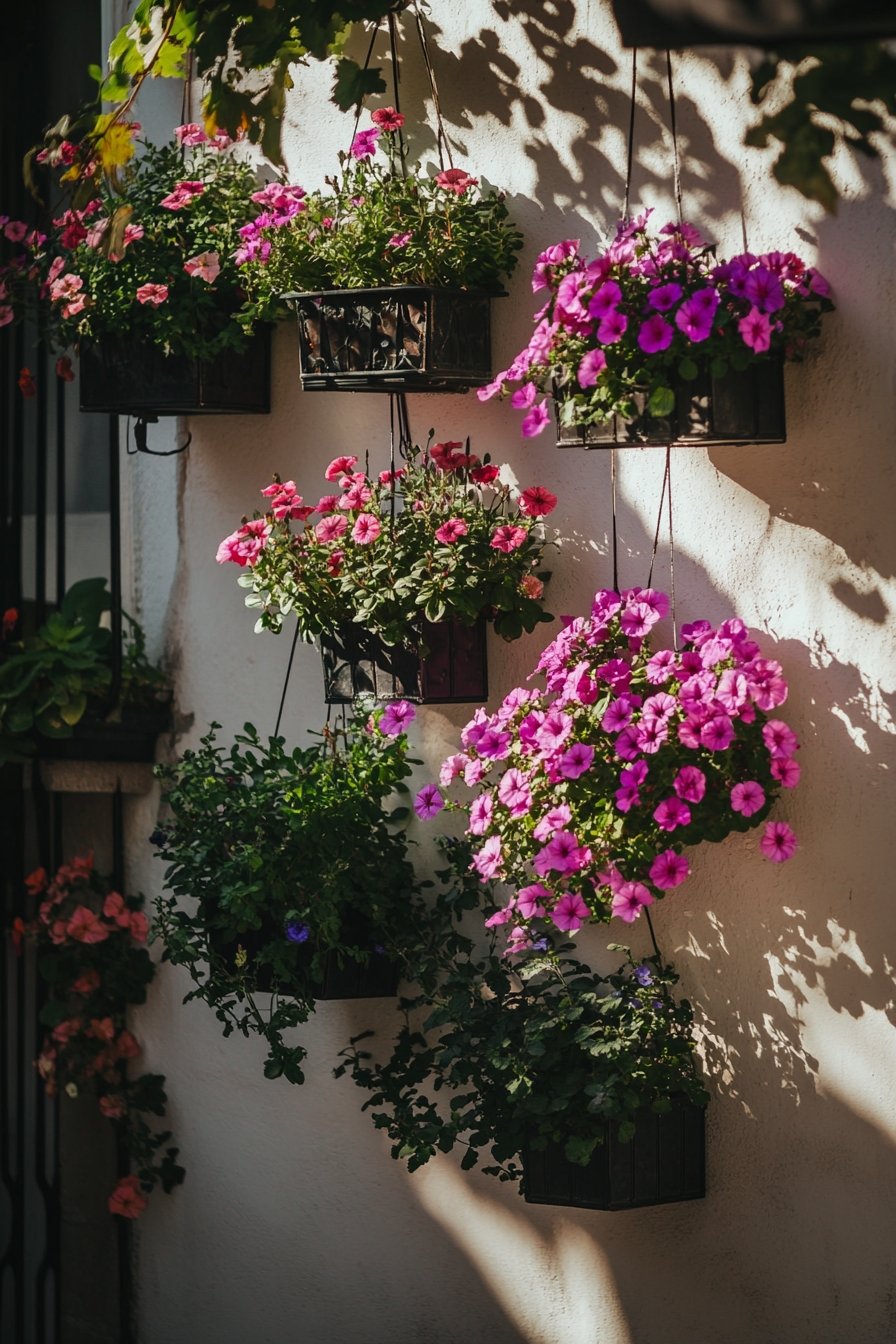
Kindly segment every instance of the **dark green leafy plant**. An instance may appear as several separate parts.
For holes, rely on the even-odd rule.
[[[701,1106],[708,1100],[696,1071],[690,1003],[672,997],[677,976],[659,955],[637,962],[626,948],[610,945],[626,958],[617,973],[600,975],[543,942],[541,947],[512,962],[495,955],[493,945],[483,954],[452,923],[479,899],[466,866],[470,851],[463,845],[453,845],[452,867],[439,875],[445,886],[412,962],[420,991],[399,1001],[403,1022],[386,1060],[377,1060],[361,1044],[373,1033],[365,1032],[353,1039],[336,1071],[371,1093],[364,1106],[392,1141],[392,1156],[415,1170],[439,1152],[464,1147],[463,1168],[471,1168],[485,1156],[484,1171],[505,1181],[518,1180],[523,1172],[517,1159],[525,1144],[537,1149],[560,1143],[571,1161],[586,1164],[612,1123],[623,1140],[631,1137],[638,1110],[667,1111],[678,1094]]]
[[[113,703],[108,703],[112,688],[112,632],[101,621],[111,602],[104,578],[85,579],[71,586],[59,606],[33,635],[0,643],[0,761],[23,760],[34,752],[38,738],[68,739],[84,717],[118,721],[125,709],[163,708],[171,697],[165,673],[148,662],[143,631],[126,615],[121,680]]]
[[[125,1024],[128,1006],[142,1004],[156,969],[145,947],[149,927],[140,897],[124,897],[114,889],[111,879],[95,872],[92,853],[63,864],[51,881],[42,867],[25,879],[30,898],[39,900],[37,916],[32,921],[14,920],[12,937],[19,952],[24,939],[36,943],[39,975],[48,987],[39,1020],[48,1032],[36,1065],[50,1096],[60,1091],[73,1099],[87,1089],[96,1095],[100,1112],[115,1123],[137,1173],[122,1178],[109,1198],[110,1211],[131,1219],[146,1206],[146,1196],[158,1182],[167,1193],[184,1179],[184,1169],[177,1164],[178,1149],[168,1145],[172,1133],[153,1129],[147,1116],[164,1117],[167,1099],[162,1074],[127,1075],[127,1063],[141,1055],[140,1046]]]
[[[305,1047],[286,1042],[284,1033],[306,1021],[314,1010],[316,988],[324,978],[329,957],[363,963],[384,955],[401,963],[412,929],[422,910],[400,823],[409,813],[405,806],[384,812],[384,804],[392,793],[406,793],[407,745],[400,728],[413,717],[413,708],[400,702],[370,717],[360,716],[341,729],[327,727],[312,746],[289,750],[278,736],[263,742],[250,724],[229,749],[217,744],[215,723],[196,751],[188,751],[177,765],[158,767],[170,816],[152,837],[166,866],[167,893],[157,901],[158,926],[165,943],[165,959],[187,968],[196,985],[185,1000],[205,1000],[223,1025],[224,1035],[259,1033],[268,1043],[265,1076],[301,1083]]]

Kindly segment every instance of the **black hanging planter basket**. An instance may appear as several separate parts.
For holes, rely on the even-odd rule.
[[[394,286],[335,290],[284,295],[295,307],[298,324],[301,385],[304,391],[423,392],[464,392],[491,382],[490,295],[477,292],[422,286]]]
[[[369,956],[365,962],[342,956],[342,961],[334,950],[326,955],[323,979],[313,985],[313,998],[322,1001],[393,997],[397,994],[399,975],[397,964],[390,959],[384,948],[374,942],[372,936],[358,928],[356,921],[351,935],[357,946],[370,943]],[[223,941],[219,935],[211,938],[213,948],[228,961],[232,961],[240,946],[251,960],[276,935],[270,925],[260,930],[249,930],[232,941]],[[313,952],[312,943],[294,945],[297,975],[307,974]],[[261,992],[272,992],[274,987],[271,966],[260,966],[256,975],[256,987]],[[281,983],[277,992],[289,994],[288,987]]]
[[[562,404],[562,389],[557,388],[558,408],[558,447],[596,449],[639,446],[699,446],[776,444],[786,442],[783,363],[779,356],[752,364],[744,371],[729,370],[719,377],[712,376],[708,366],[703,366],[695,380],[685,380],[678,376],[669,380],[675,396],[675,408],[669,417],[657,418],[646,413],[646,398],[642,398],[635,418],[627,420],[617,416],[594,426],[564,425],[559,421],[559,408]]]
[[[784,40],[813,45],[821,41],[883,37],[896,34],[896,14],[891,0],[832,0],[821,6],[815,0],[797,0],[787,5],[757,5],[755,0],[727,0],[725,6],[709,2],[668,4],[668,0],[613,0],[614,13],[625,47],[679,48],[705,44],[775,46]]]
[[[124,708],[120,719],[111,721],[88,711],[75,727],[70,737],[56,739],[40,736],[37,740],[35,754],[38,759],[103,762],[154,762],[158,737],[170,727],[171,717],[170,707],[164,704],[145,709]]]
[[[270,412],[270,326],[258,329],[241,351],[226,349],[209,361],[182,355],[166,355],[151,343],[111,341],[94,344],[82,343],[79,353],[80,411],[128,415],[150,420],[163,416],[219,414],[265,414]]]
[[[413,649],[385,645],[379,637],[352,623],[346,623],[334,635],[320,637],[324,675],[325,697],[327,704],[348,704],[361,695],[371,695],[380,700],[406,699],[422,703],[479,703],[488,700],[488,687],[485,619],[481,618],[471,627],[455,619],[437,623],[424,622],[422,638],[429,651],[422,659]]]
[[[635,1136],[628,1142],[619,1141],[617,1122],[605,1121],[603,1140],[586,1166],[574,1164],[565,1157],[561,1144],[540,1151],[527,1146],[523,1154],[523,1191],[526,1202],[613,1211],[703,1198],[705,1194],[705,1110],[681,1098],[675,1100],[671,1111],[660,1116],[646,1109],[637,1114]]]

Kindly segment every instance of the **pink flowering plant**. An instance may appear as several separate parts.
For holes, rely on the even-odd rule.
[[[438,171],[408,170],[405,145],[400,135],[405,116],[391,107],[373,111],[370,127],[357,133],[348,152],[339,153],[340,173],[318,192],[274,182],[257,196],[262,210],[241,229],[242,244],[238,255],[247,288],[261,315],[270,316],[286,292],[394,285],[430,285],[497,292],[514,268],[522,237],[510,222],[502,193],[482,190],[478,178],[457,167]]]
[[[597,593],[589,617],[572,620],[543,653],[536,670],[545,677],[546,689],[515,688],[494,714],[480,708],[462,732],[462,750],[444,761],[439,785],[426,785],[416,798],[417,815],[434,818],[446,804],[442,791],[458,778],[475,793],[471,800],[448,804],[467,815],[467,833],[473,845],[472,868],[484,882],[500,881],[510,887],[509,899],[485,921],[506,931],[508,955],[524,953],[559,931],[572,935],[588,921],[633,920],[689,878],[693,846],[765,824],[758,848],[773,863],[791,858],[798,844],[787,822],[766,820],[779,791],[799,783],[798,737],[775,713],[788,695],[780,664],[763,656],[740,619],[728,619],[716,628],[703,620],[682,627],[682,649],[651,648],[647,636],[670,609],[665,594],[638,587],[619,594],[609,589]]]
[[[484,614],[502,637],[513,639],[551,617],[541,605],[545,574],[540,574],[546,543],[544,520],[556,507],[556,495],[541,485],[516,491],[498,466],[469,452],[469,442],[429,442],[424,450],[414,449],[399,468],[374,475],[359,469],[356,455],[335,457],[325,472],[327,493],[315,504],[306,504],[293,482],[276,480],[261,491],[268,505],[221,542],[216,559],[241,566],[240,584],[249,590],[245,603],[260,612],[256,628],[278,631],[291,611],[305,639],[334,632],[345,621],[356,621],[391,645],[421,645],[423,620],[437,622],[453,617],[471,625]]]
[[[234,256],[239,242],[238,230],[251,206],[257,185],[253,169],[239,157],[239,150],[222,132],[209,137],[199,125],[178,126],[173,141],[161,147],[134,141],[139,126],[118,126],[120,144],[114,172],[99,161],[85,166],[56,149],[50,164],[62,173],[61,192],[42,229],[5,219],[1,230],[12,250],[0,272],[0,325],[31,313],[44,339],[58,352],[80,343],[138,339],[174,354],[208,358],[226,348],[243,348],[252,321]],[[71,377],[67,361],[56,368],[61,377]]]
[[[86,1091],[95,1095],[100,1112],[114,1123],[137,1170],[119,1181],[107,1200],[110,1212],[134,1219],[146,1207],[147,1196],[158,1183],[167,1193],[184,1179],[184,1170],[176,1163],[178,1149],[168,1146],[171,1132],[153,1129],[147,1116],[163,1117],[166,1109],[165,1078],[157,1074],[128,1075],[128,1065],[141,1055],[141,1047],[127,1026],[127,1007],[142,1004],[156,969],[146,948],[149,926],[140,897],[125,897],[113,887],[112,880],[96,871],[91,853],[65,862],[51,879],[42,867],[30,874],[25,883],[29,901],[37,905],[33,918],[14,920],[11,932],[14,948],[21,954],[32,944],[36,948],[38,972],[48,988],[39,1019],[47,1031],[36,1065],[48,1095],[63,1093],[71,1099]]]
[[[423,913],[402,825],[408,815],[406,778],[410,773],[406,732],[416,713],[410,703],[398,701],[370,715],[360,714],[341,727],[328,727],[307,747],[288,748],[281,736],[263,740],[249,723],[229,747],[217,741],[217,723],[179,762],[156,770],[163,782],[166,815],[151,839],[165,865],[166,892],[157,901],[158,926],[166,947],[165,958],[187,970],[195,985],[184,1001],[203,1000],[213,1009],[227,1037],[235,1031],[260,1035],[268,1045],[264,1076],[301,1084],[306,1047],[290,1037],[312,1015],[330,964],[380,967],[387,959],[402,968],[408,944]]]
[[[564,240],[540,253],[531,284],[535,293],[546,291],[546,301],[535,317],[535,329],[527,346],[491,384],[478,390],[480,400],[509,393],[512,406],[526,411],[521,430],[528,438],[541,432],[550,420],[546,393],[555,396],[562,426],[601,424],[615,414],[630,420],[643,410],[656,419],[670,415],[675,405],[674,383],[695,381],[705,368],[716,378],[776,355],[801,360],[809,341],[819,334],[821,314],[833,308],[826,279],[792,252],[742,253],[720,263],[694,226],[669,222],[654,236],[648,230],[649,210],[633,220],[621,220],[612,243],[591,262],[581,255],[578,240]]]

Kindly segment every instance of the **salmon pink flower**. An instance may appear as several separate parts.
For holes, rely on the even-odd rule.
[[[374,110],[371,114],[371,119],[384,133],[396,133],[405,123],[405,116],[393,107],[389,106],[384,108]]]
[[[253,565],[267,544],[271,533],[271,525],[262,518],[244,524],[235,532],[226,537],[220,544],[216,553],[216,562],[221,563],[233,562],[242,567]]]
[[[137,1219],[147,1206],[148,1200],[141,1192],[139,1178],[133,1174],[120,1179],[108,1200],[108,1208],[111,1213],[129,1219]]]
[[[198,254],[184,263],[184,271],[191,276],[197,276],[207,283],[212,284],[218,276],[221,268],[219,254],[215,251],[205,251]]]
[[[99,1097],[98,1101],[98,1105],[101,1112],[105,1117],[113,1120],[122,1118],[126,1113],[126,1108],[124,1100],[120,1095],[112,1094],[107,1094]]]
[[[146,283],[138,288],[135,293],[136,301],[141,304],[158,307],[168,299],[169,288],[166,284],[152,283]]]
[[[458,196],[463,195],[469,188],[478,184],[478,179],[470,175],[461,169],[450,168],[435,175],[436,184],[446,190]]]
[[[189,205],[201,194],[205,191],[206,183],[196,180],[187,180],[179,183],[173,192],[163,198],[160,202],[162,207],[171,211],[178,211]]]
[[[109,929],[92,909],[84,905],[78,905],[74,911],[66,926],[66,935],[75,940],[89,945],[99,943],[106,940],[109,936]]]

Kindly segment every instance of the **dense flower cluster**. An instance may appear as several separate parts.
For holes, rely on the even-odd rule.
[[[444,761],[439,782],[444,789],[460,776],[476,792],[472,802],[449,804],[467,812],[467,831],[475,847],[473,867],[484,881],[504,881],[514,889],[509,901],[486,922],[491,926],[509,925],[508,952],[517,953],[538,945],[551,927],[573,934],[589,919],[634,921],[648,905],[685,881],[692,869],[684,850],[703,840],[717,841],[762,823],[781,787],[793,788],[799,780],[796,734],[772,713],[785,701],[788,689],[778,662],[763,657],[738,618],[714,627],[702,620],[682,628],[683,650],[650,650],[646,636],[670,608],[665,594],[637,587],[620,594],[606,589],[596,594],[590,617],[573,620],[544,652],[536,669],[546,677],[546,691],[517,687],[493,715],[480,708],[462,732],[463,750]],[[759,843],[762,853],[776,863],[790,858],[797,842],[786,822],[769,822]],[[416,796],[417,815],[434,817],[445,804],[440,788],[429,784]]]
[[[673,380],[696,380],[702,365],[709,365],[715,377],[743,368],[773,351],[798,360],[808,340],[818,333],[821,311],[832,308],[827,280],[792,252],[744,253],[717,265],[711,248],[690,223],[669,223],[653,239],[647,231],[649,210],[632,221],[621,221],[611,246],[589,263],[580,253],[578,240],[565,240],[540,253],[531,282],[534,292],[549,291],[528,345],[492,383],[477,392],[482,401],[511,389],[511,404],[526,411],[521,430],[526,437],[540,433],[550,419],[545,392],[554,392],[563,424],[595,425],[615,413],[631,418],[639,397],[651,416],[668,416],[674,405]]]
[[[542,519],[556,507],[556,495],[540,485],[517,494],[502,479],[502,469],[470,453],[468,444],[444,441],[413,452],[402,467],[372,476],[359,469],[356,455],[335,457],[324,473],[330,491],[314,505],[305,504],[293,481],[275,481],[261,492],[268,501],[266,514],[245,522],[218,546],[217,561],[236,563],[247,571],[239,580],[249,591],[247,605],[261,610],[257,628],[279,630],[285,613],[294,612],[304,638],[335,631],[340,622],[358,621],[390,644],[412,644],[418,639],[422,620],[438,621],[455,616],[472,625],[484,613],[503,637],[514,638],[550,618],[542,608],[543,579],[537,576],[546,540]]]
[[[156,1158],[171,1134],[152,1132],[143,1113],[165,1114],[164,1080],[159,1074],[128,1078],[125,1066],[141,1054],[141,1047],[125,1024],[127,1005],[143,1002],[155,969],[145,947],[149,926],[140,898],[124,897],[95,870],[92,853],[63,864],[51,880],[41,867],[25,880],[30,899],[38,901],[36,917],[29,922],[17,917],[12,926],[12,941],[18,952],[26,938],[37,943],[40,973],[50,986],[40,1019],[49,1029],[35,1064],[50,1096],[61,1089],[72,1098],[88,1086],[95,1092],[101,1114],[118,1123],[126,1146],[138,1166],[137,1174],[121,1179],[109,1199],[110,1212],[136,1218],[158,1180],[167,1191],[183,1179],[183,1169],[176,1165],[177,1149],[169,1148],[158,1162]]]
[[[232,156],[230,138],[220,133],[210,137],[197,125],[178,126],[172,143],[161,147],[145,144],[139,157],[132,157],[138,124],[118,128],[128,141],[127,166],[113,177],[98,172],[86,174],[93,193],[85,200],[85,166],[79,165],[79,195],[65,194],[46,234],[17,221],[3,218],[2,233],[17,249],[0,270],[0,326],[31,312],[50,345],[60,351],[85,339],[95,342],[130,334],[168,351],[206,356],[226,347],[240,348],[246,333],[236,319],[245,307],[244,295],[236,293],[240,275],[234,257],[239,240],[237,228],[249,209],[256,183],[252,167]],[[50,166],[64,167],[69,159],[60,149]]]
[[[284,292],[397,284],[424,284],[496,291],[514,268],[522,236],[509,222],[502,195],[480,192],[478,179],[460,169],[448,168],[432,176],[407,170],[406,149],[400,135],[405,116],[390,107],[372,113],[373,126],[356,134],[348,154],[340,154],[340,178],[328,179],[328,190],[307,193],[302,187],[273,183],[252,197],[263,209],[240,229],[242,244],[237,255],[247,287],[262,314],[270,315]]]

